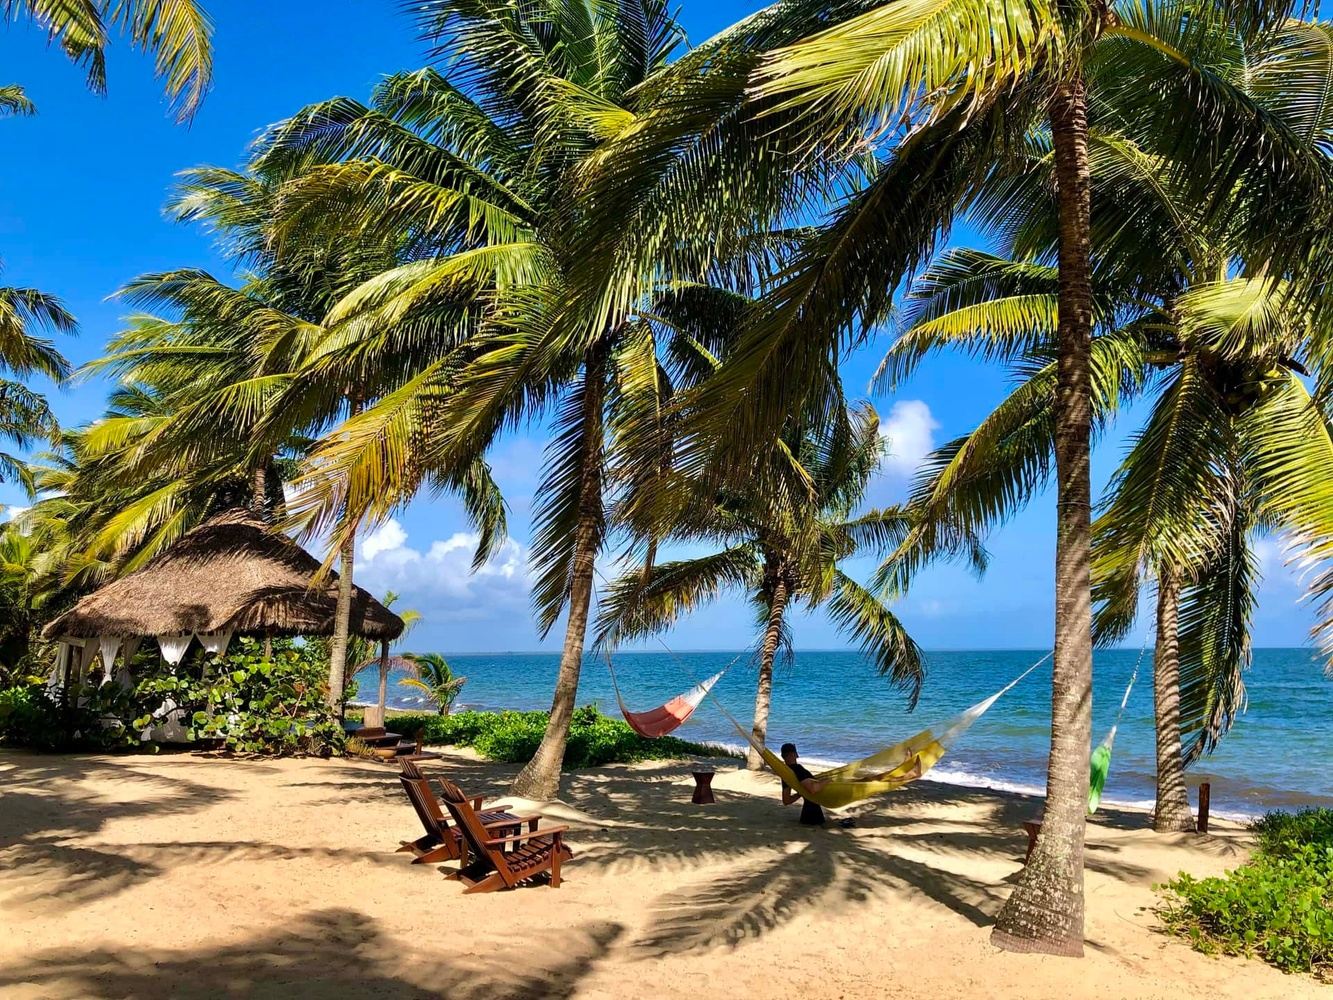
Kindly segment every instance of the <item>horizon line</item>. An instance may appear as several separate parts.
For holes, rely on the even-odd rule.
[[[751,648],[718,647],[708,648],[683,647],[678,649],[617,649],[616,654],[623,653],[658,655],[673,655],[685,653],[739,654],[752,651]],[[1029,646],[995,647],[957,647],[925,648],[924,653],[977,653],[1016,652],[1037,653],[1050,651],[1050,647]],[[468,650],[448,653],[453,656],[519,655],[562,655],[559,649],[510,649],[506,650]],[[793,649],[793,653],[861,653],[858,649],[850,647],[809,647]],[[1292,651],[1318,653],[1314,646],[1253,646],[1251,651]],[[1132,646],[1100,647],[1093,652],[1139,652]],[[585,652],[583,658],[601,658],[605,654]]]

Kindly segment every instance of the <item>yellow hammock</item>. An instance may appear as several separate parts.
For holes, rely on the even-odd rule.
[[[860,760],[814,775],[813,780],[826,783],[818,793],[807,793],[794,773],[779,756],[775,755],[723,709],[744,739],[761,754],[768,765],[786,784],[806,798],[826,808],[838,809],[878,794],[896,790],[921,777],[941,759],[956,740],[1001,697],[1050,657],[1048,653],[999,691],[948,720],[943,725],[926,729],[908,739]]]

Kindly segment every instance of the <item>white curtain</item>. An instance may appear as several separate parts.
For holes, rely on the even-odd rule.
[[[78,658],[73,676],[73,682],[76,688],[81,687],[89,674],[98,649],[98,639],[90,638],[79,641],[75,654]],[[78,704],[83,705],[88,701],[88,695],[79,696]]]
[[[70,657],[73,651],[72,640],[62,639],[58,643],[58,653],[54,667],[46,685],[48,692],[55,694],[64,683],[65,670],[70,661]]]
[[[158,642],[162,658],[173,668],[177,666],[183,658],[193,638],[192,634],[187,633],[183,635],[160,635],[156,637]]]
[[[225,653],[233,634],[232,629],[213,634],[197,636],[205,651],[210,654],[221,656]]]
[[[150,739],[160,742],[185,742],[185,730],[181,722],[183,712],[172,698],[167,698],[152,715],[161,722],[141,732],[141,739]],[[162,657],[173,669],[181,662],[193,638],[192,634],[188,633],[183,635],[158,635],[157,639]]]
[[[121,645],[121,638],[112,636],[102,636],[98,641],[103,673],[101,684],[107,683],[112,677],[115,659]]]
[[[126,690],[130,690],[133,686],[131,675],[131,663],[143,640],[139,637],[132,637],[124,640],[122,648],[122,665],[116,673],[117,682]]]

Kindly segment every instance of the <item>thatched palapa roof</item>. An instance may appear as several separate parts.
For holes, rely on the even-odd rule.
[[[331,573],[317,589],[310,585],[320,566],[317,560],[287,536],[271,529],[247,510],[233,509],[210,518],[140,569],[88,595],[42,631],[46,638],[134,637],[187,633],[209,634],[232,630],[235,634],[328,636],[332,634],[338,575]],[[358,586],[353,595],[350,632],[371,639],[396,639],[404,630],[404,621]]]

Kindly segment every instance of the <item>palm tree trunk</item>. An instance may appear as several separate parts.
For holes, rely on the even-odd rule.
[[[1015,889],[999,913],[991,942],[1006,950],[1076,956],[1083,955],[1084,905],[1084,843],[1091,731],[1092,628],[1090,555],[1091,535],[1090,433],[1091,429],[1090,361],[1092,318],[1090,247],[1090,194],[1086,85],[1079,72],[1058,86],[1048,110],[1053,134],[1059,218],[1058,364],[1055,447],[1058,482],[1055,587],[1055,643],[1053,660],[1051,742],[1043,825],[1034,850]]]
[[[333,632],[330,648],[329,687],[329,706],[339,719],[343,717],[346,680],[346,663],[349,641],[351,603],[354,592],[354,552],[356,531],[359,525],[359,518],[352,518],[349,513],[350,522],[347,526],[347,533],[340,552],[339,578]],[[353,393],[349,393],[349,416],[356,416],[360,409],[360,399]]]
[[[559,670],[548,724],[536,753],[515,778],[510,790],[511,794],[531,799],[546,800],[556,798],[570,724],[575,706],[593,585],[595,559],[601,543],[603,511],[602,483],[604,399],[604,351],[595,348],[585,365],[583,393],[582,444],[583,454],[580,475],[579,514],[575,534],[567,623]]]
[[[789,591],[783,574],[779,570],[773,592],[768,619],[761,648],[761,656],[756,693],[752,734],[754,740],[761,745],[766,742],[768,718],[771,704],[773,665],[781,638],[786,604],[789,598]],[[755,771],[761,770],[764,765],[763,758],[753,745],[746,752],[746,768]]]
[[[265,459],[256,466],[252,474],[252,484],[251,511],[262,520],[268,521],[267,510],[267,460]]]
[[[381,641],[381,653],[379,663],[379,675],[377,701],[381,717],[383,717],[386,709],[387,697],[387,682],[389,670],[389,643],[386,639]]]
[[[329,687],[329,707],[341,719],[344,709],[343,700],[346,681],[346,663],[349,641],[351,604],[354,591],[353,574],[354,567],[355,523],[354,521],[341,548],[333,633],[330,650]]]
[[[274,459],[270,457],[266,462],[266,488],[270,484],[276,487],[275,496],[270,513],[272,521],[282,521],[286,516],[286,505],[285,496],[282,489],[283,482],[281,473]]]
[[[1159,575],[1157,611],[1157,631],[1153,670],[1156,741],[1156,806],[1154,816],[1154,830],[1158,832],[1194,832],[1195,822],[1187,796],[1180,731],[1180,669],[1178,620],[1180,583],[1172,572],[1164,569]]]

